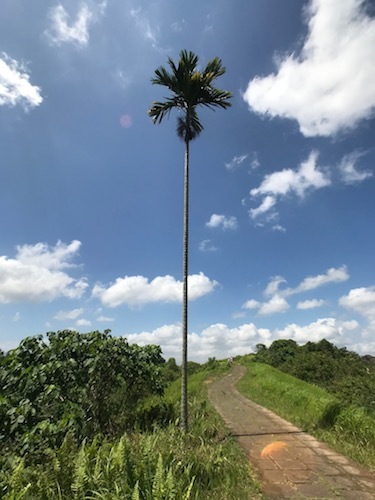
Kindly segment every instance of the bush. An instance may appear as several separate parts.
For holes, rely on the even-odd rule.
[[[109,436],[116,436],[134,427],[139,405],[151,394],[162,394],[164,386],[159,369],[164,362],[160,347],[129,345],[125,338],[112,337],[109,331],[81,334],[71,331],[47,333],[47,341],[41,336],[27,338],[16,348],[1,359],[0,386],[0,444],[2,451],[17,450],[22,454],[37,453],[49,446],[60,446],[68,430],[80,440],[86,437],[91,439],[98,433]]]

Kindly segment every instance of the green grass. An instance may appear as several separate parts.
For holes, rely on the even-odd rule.
[[[225,363],[217,363],[213,370],[197,373],[189,377],[189,395],[190,425],[186,434],[179,429],[175,422],[164,428],[156,428],[151,432],[138,432],[110,442],[99,437],[91,443],[82,443],[79,447],[68,434],[61,448],[46,451],[49,459],[43,463],[27,464],[22,458],[11,456],[0,473],[0,497],[9,500],[22,499],[26,500],[83,499],[168,500],[199,499],[232,500],[261,498],[258,487],[244,455],[226,429],[221,419],[208,402],[205,379],[226,369]],[[166,400],[177,407],[180,396],[180,382],[174,382],[167,391]]]
[[[254,362],[245,362],[244,364],[248,369],[247,373],[237,385],[238,389],[246,396],[269,409],[308,432],[323,440],[340,452],[375,470],[375,416],[367,414],[364,409],[346,406],[335,397],[323,389],[295,378],[268,365]]]

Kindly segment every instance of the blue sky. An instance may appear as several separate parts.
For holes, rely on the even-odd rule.
[[[372,2],[357,0],[321,0],[281,2],[277,0],[208,0],[204,2],[112,0],[56,1],[2,0],[0,7],[0,124],[1,155],[0,222],[0,347],[6,351],[27,336],[69,328],[83,332],[110,328],[114,335],[125,335],[131,342],[161,344],[165,356],[180,358],[181,326],[183,169],[183,143],[176,138],[176,115],[155,127],[146,113],[152,102],[168,94],[149,82],[156,68],[186,49],[199,54],[201,66],[218,55],[228,71],[217,80],[217,86],[234,92],[231,109],[199,112],[205,131],[191,145],[190,282],[190,359],[200,361],[251,352],[256,344],[289,337],[301,343],[326,339],[364,354],[375,354],[375,236],[374,232],[375,186],[375,10]]]

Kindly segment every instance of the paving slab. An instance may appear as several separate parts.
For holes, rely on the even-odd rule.
[[[209,398],[241,446],[259,477],[265,497],[271,499],[334,499],[375,500],[375,474],[366,468],[339,454],[326,445],[267,409],[246,398],[234,386],[246,372],[246,367],[234,366],[229,374],[208,384]]]

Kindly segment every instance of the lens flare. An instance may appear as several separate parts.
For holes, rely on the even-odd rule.
[[[126,128],[130,128],[132,125],[133,121],[131,115],[125,114],[120,117],[120,123],[122,127]]]
[[[278,452],[286,448],[287,446],[286,442],[280,441],[275,441],[264,447],[260,454],[261,458],[264,458],[276,452]]]

